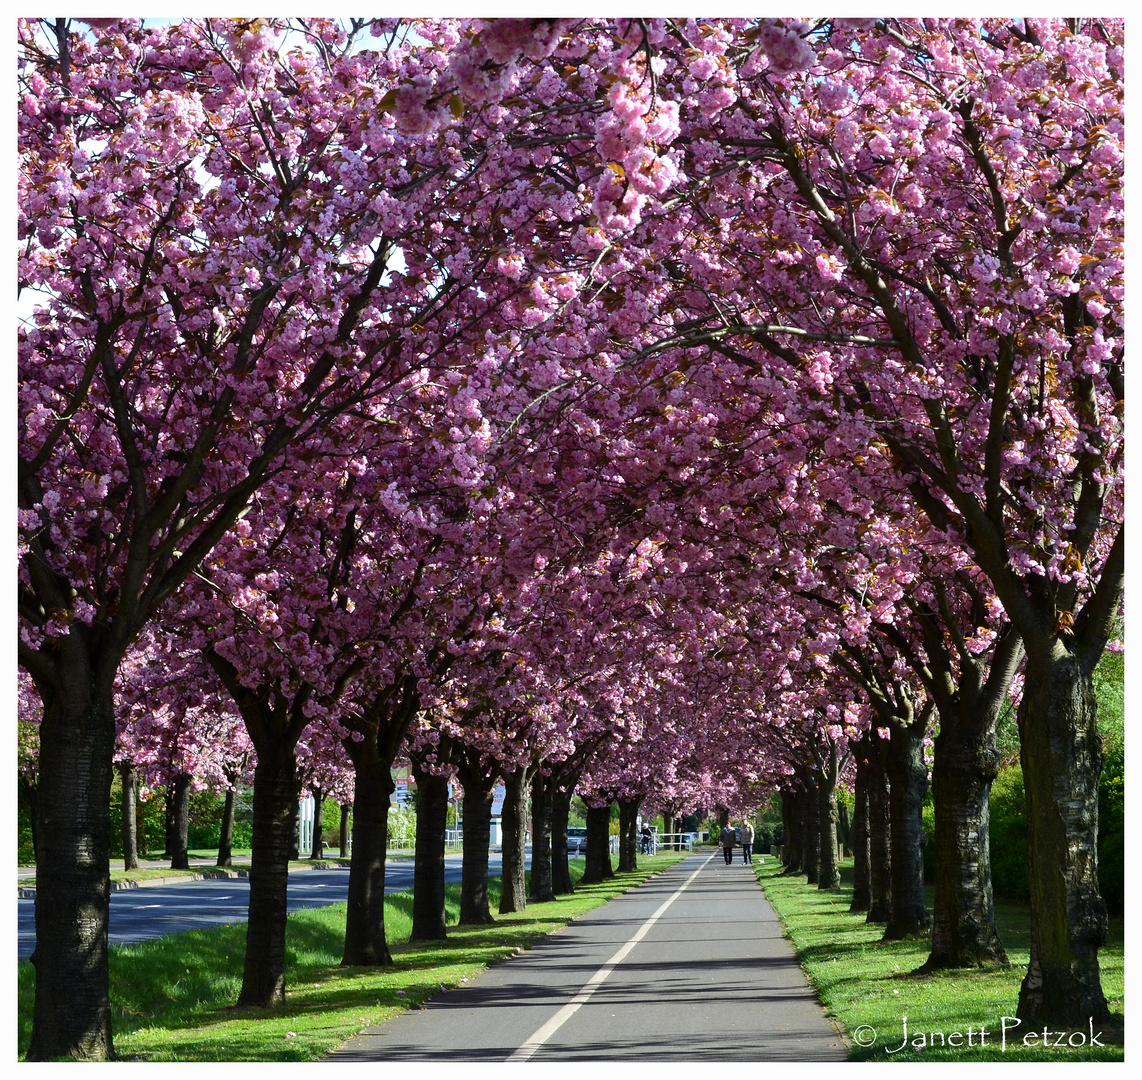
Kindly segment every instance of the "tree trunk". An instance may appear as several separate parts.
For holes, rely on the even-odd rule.
[[[448,805],[448,776],[431,774],[414,762],[413,769],[417,785],[416,842],[414,872],[413,916],[410,940],[444,940],[446,935],[445,888],[445,846]]]
[[[931,952],[922,970],[979,966],[987,964],[1007,965],[1008,961],[996,928],[992,889],[989,834],[989,804],[991,787],[1000,767],[995,735],[999,708],[979,712],[954,709],[941,710],[939,734],[935,741],[932,779],[934,800],[935,890]]]
[[[531,780],[532,849],[529,902],[547,902],[555,899],[552,874],[551,809],[549,780],[538,767]]]
[[[324,858],[324,843],[322,835],[323,829],[323,807],[324,795],[321,787],[313,787],[313,794],[314,802],[313,833],[310,859],[319,860]]]
[[[637,817],[641,798],[626,800],[618,800],[620,815],[619,871],[620,873],[637,871]]]
[[[487,775],[479,766],[460,761],[459,776],[463,789],[463,823],[464,837],[462,861],[462,881],[459,925],[483,925],[495,922],[489,910],[488,890],[491,811],[496,777]]]
[[[138,770],[133,762],[124,760],[118,763],[122,789],[122,813],[121,832],[124,866],[124,870],[138,870],[137,794]]]
[[[391,759],[379,753],[375,734],[369,734],[358,743],[350,738],[343,741],[354,765],[355,789],[352,817],[352,842],[344,950],[342,966],[385,966],[393,964],[385,934],[384,909],[385,866],[387,848],[390,796],[395,788],[391,775]]]
[[[868,923],[888,923],[891,912],[892,853],[889,779],[883,758],[886,753],[883,740],[875,737],[869,761],[868,805],[869,867],[870,896],[867,919]]]
[[[801,795],[797,790],[787,791],[783,790],[781,794],[783,822],[783,843],[782,858],[785,874],[800,874],[802,857],[801,831]]]
[[[227,867],[232,865],[232,856],[233,836],[237,799],[236,790],[231,786],[226,789],[220,827],[220,838],[218,856],[216,865],[220,867]]]
[[[854,811],[852,827],[852,843],[854,863],[854,882],[852,898],[849,911],[853,913],[868,912],[870,905],[871,892],[870,869],[869,833],[868,825],[869,803],[868,791],[869,769],[867,763],[858,756],[856,767],[856,781],[854,795]]]
[[[289,853],[298,815],[298,787],[295,755],[291,746],[290,751],[268,752],[260,749],[254,775],[252,856],[250,873],[249,906],[243,979],[238,1005],[262,1008],[283,1006],[285,993],[285,938]]]
[[[110,852],[110,796],[115,736],[115,721],[110,678],[92,669],[81,631],[75,628],[59,642],[58,683],[38,686],[43,705],[36,813],[38,854],[35,908],[36,947],[31,960],[36,971],[34,1016],[27,1061],[66,1059],[105,1060],[113,1057],[107,955]]]
[[[838,800],[838,813],[837,832],[839,857],[843,859],[846,852],[852,853],[854,844],[852,815],[846,802]]]
[[[557,895],[571,894],[574,890],[569,871],[569,854],[567,844],[567,836],[572,790],[556,786],[552,791],[551,797],[552,813],[552,890]]]
[[[339,858],[343,859],[349,856],[349,848],[350,825],[352,808],[351,803],[340,804],[339,852]]]
[[[609,841],[610,804],[599,807],[589,807],[586,815],[587,847],[585,858],[585,869],[580,884],[592,884],[601,882],[614,876],[610,858]]]
[[[289,841],[288,860],[299,860],[300,856],[300,804],[297,811],[294,815],[294,826],[292,834]]]
[[[526,831],[528,782],[533,766],[520,768],[505,777],[505,797],[501,819],[504,835],[502,849],[501,899],[499,911],[502,915],[526,910]]]
[[[819,801],[818,790],[815,781],[808,781],[801,801],[802,815],[802,871],[806,877],[808,884],[817,884],[819,879],[820,861],[820,838]]]
[[[909,724],[893,723],[887,746],[891,835],[891,896],[889,920],[882,941],[899,940],[924,933],[931,926],[924,891],[922,811],[927,785],[927,771],[923,758],[923,744],[926,725],[923,721]]]
[[[819,845],[818,889],[831,890],[840,888],[840,874],[837,855],[838,810],[836,788],[839,761],[836,745],[829,747],[821,772],[818,789]]]
[[[192,778],[187,774],[179,772],[168,786],[167,843],[168,853],[171,860],[171,869],[189,870],[188,849],[189,819],[189,800]]]
[[[1028,1023],[1076,1026],[1106,1021],[1110,1015],[1101,986],[1098,953],[1107,936],[1107,908],[1098,891],[1097,862],[1098,789],[1103,756],[1096,724],[1096,703],[1090,673],[1057,638],[1049,646],[1028,644],[1024,694],[1017,715],[1027,807],[1028,853],[1032,922],[1029,968],[1021,986],[1017,1016]]]

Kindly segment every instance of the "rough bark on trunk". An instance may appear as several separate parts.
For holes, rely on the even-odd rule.
[[[840,874],[837,855],[838,810],[836,788],[839,760],[836,745],[828,748],[823,758],[818,787],[819,846],[818,889],[831,890],[840,888]]]
[[[551,802],[552,808],[552,890],[557,895],[567,895],[574,891],[569,869],[569,854],[567,844],[567,836],[572,790],[557,787],[552,790]]]
[[[464,837],[462,861],[462,880],[459,925],[486,925],[494,922],[489,906],[488,892],[491,810],[496,777],[487,775],[480,767],[478,759],[474,765],[464,760],[459,764],[459,776],[463,789],[463,821]]]
[[[870,897],[866,922],[872,923],[888,923],[891,911],[892,854],[889,780],[883,759],[884,747],[883,740],[875,738],[869,764],[868,805],[869,866]]]
[[[586,818],[587,842],[584,873],[580,883],[585,884],[599,883],[614,876],[610,858],[609,841],[610,804],[599,807],[588,807]]]
[[[505,777],[505,797],[501,818],[503,831],[500,914],[525,911],[526,907],[526,848],[527,792],[532,766],[516,770]]]
[[[324,859],[323,822],[323,811],[324,793],[320,787],[314,787],[313,792],[314,803],[313,832],[310,858],[315,860]]]
[[[806,876],[807,884],[817,884],[820,866],[820,831],[818,790],[815,782],[808,782],[801,798],[802,819],[801,823],[802,835],[802,873]]]
[[[989,829],[989,802],[992,783],[998,774],[999,762],[995,736],[998,708],[988,714],[941,711],[940,732],[935,741],[932,779],[935,817],[935,895],[932,931],[932,950],[922,970],[1008,963],[995,923],[991,876]]]
[[[785,874],[800,874],[802,857],[801,802],[800,793],[796,791],[782,791],[783,838],[782,857]]]
[[[233,835],[236,810],[237,797],[235,789],[231,786],[226,789],[220,825],[220,838],[218,854],[216,865],[220,867],[227,867],[232,865],[232,857]]]
[[[249,906],[243,979],[238,1005],[271,1009],[285,1004],[285,936],[289,853],[298,815],[298,789],[295,754],[292,749],[274,754],[260,752],[254,774],[252,853],[249,892]]]
[[[349,853],[349,847],[350,825],[352,809],[352,803],[340,804],[339,852],[339,857],[343,859],[347,857]]]
[[[870,905],[871,892],[868,817],[868,764],[858,756],[857,760],[852,829],[852,842],[854,865],[854,881],[852,898],[849,911],[853,913],[868,912]]]
[[[31,960],[36,971],[35,1008],[27,1060],[83,1059],[102,1060],[113,1057],[107,951],[110,851],[110,800],[115,732],[110,676],[101,680],[90,666],[87,651],[74,628],[60,643],[59,686],[38,686],[43,703],[40,758],[36,807],[38,854],[35,908],[36,947]]]
[[[1096,703],[1089,669],[1056,638],[1049,645],[1028,646],[1024,693],[1017,715],[1027,808],[1028,856],[1032,920],[1030,963],[1021,986],[1017,1015],[1024,1022],[1074,1026],[1107,1020],[1109,1013],[1100,978],[1098,951],[1107,939],[1107,908],[1098,891],[1097,868],[1098,786],[1104,756],[1096,725]]]
[[[637,870],[637,817],[641,798],[627,800],[619,799],[618,804],[620,812],[620,836],[618,872],[632,872]]]
[[[171,861],[171,869],[189,870],[188,849],[189,819],[189,797],[192,778],[187,774],[179,772],[168,786],[167,826],[167,852]]]
[[[538,767],[531,780],[532,848],[529,902],[546,902],[554,899],[552,872],[551,810],[549,779]]]
[[[415,763],[413,767],[417,785],[416,840],[414,870],[413,916],[410,940],[442,940],[446,938],[445,890],[445,846],[448,804],[448,776],[434,775]]]
[[[138,771],[134,763],[130,761],[119,761],[118,766],[122,789],[122,810],[121,833],[124,866],[124,870],[133,870],[138,868],[137,797]]]
[[[341,964],[345,966],[386,966],[392,963],[385,932],[384,913],[385,864],[387,848],[390,796],[395,788],[391,775],[391,759],[379,752],[375,738],[366,737],[357,743],[347,738],[344,743],[354,765],[355,788],[352,818],[352,841],[344,949]]]
[[[907,724],[893,723],[887,749],[887,767],[889,783],[889,807],[891,831],[891,894],[889,918],[882,941],[899,940],[924,933],[931,926],[924,891],[922,811],[927,787],[927,771],[923,758],[923,743],[926,725],[921,721]]]

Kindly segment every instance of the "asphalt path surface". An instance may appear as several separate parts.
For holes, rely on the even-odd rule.
[[[249,887],[248,877],[222,878],[111,891],[110,899],[109,943],[115,945],[133,943],[187,930],[243,922],[248,917]],[[347,899],[349,872],[347,868],[291,871],[288,881],[288,911],[327,906]],[[34,899],[21,897],[18,901],[18,958],[29,959],[35,946]],[[386,864],[386,893],[412,889],[414,865],[412,859],[389,859]],[[448,855],[445,860],[446,881],[461,881],[462,855]],[[500,854],[492,852],[489,858],[489,873],[493,876],[500,874]]]
[[[430,998],[423,1006],[360,1034],[327,1060],[334,1061],[618,1061],[842,1061],[848,1049],[812,992],[750,867],[700,852],[538,942],[532,949],[495,965],[467,986]]]

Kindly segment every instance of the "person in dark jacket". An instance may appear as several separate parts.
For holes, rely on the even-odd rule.
[[[731,865],[732,861],[734,848],[737,842],[736,830],[732,826],[728,824],[722,828],[720,839],[723,849],[724,858],[727,865]]]

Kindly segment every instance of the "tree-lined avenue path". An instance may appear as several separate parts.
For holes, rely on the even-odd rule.
[[[808,985],[750,866],[701,852],[541,940],[530,950],[491,967],[467,987],[431,997],[424,1006],[362,1033],[329,1058],[334,1061],[455,1060],[621,1060],[836,1061],[847,1059],[847,1047]]]

